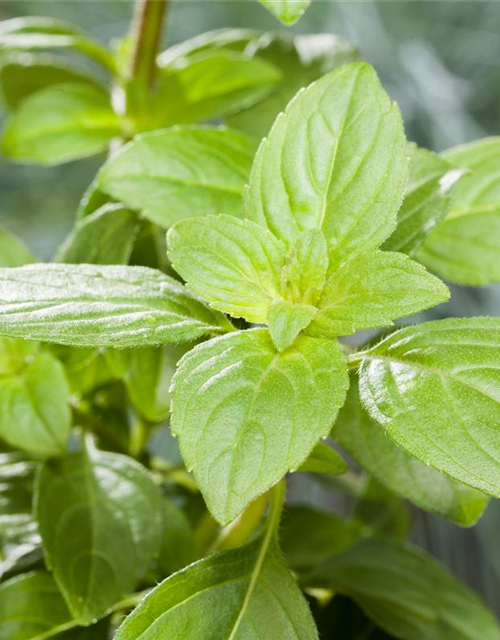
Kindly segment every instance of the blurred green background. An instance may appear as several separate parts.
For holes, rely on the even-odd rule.
[[[437,151],[484,136],[500,134],[500,1],[409,0],[370,2],[347,0],[343,2],[315,0],[306,15],[292,30],[297,33],[336,33],[351,39],[361,50],[365,58],[376,67],[386,88],[402,109],[409,139]],[[49,169],[14,165],[2,158],[0,162],[0,216],[2,226],[23,237],[40,259],[48,259],[71,227],[78,201],[103,159],[95,158]],[[439,519],[422,513],[416,514],[413,538],[439,557],[467,582],[482,593],[492,608],[500,614],[500,546],[497,541],[500,530],[500,504],[492,502],[483,520],[473,530],[462,530]],[[165,44],[173,44],[211,29],[226,27],[247,27],[269,30],[283,29],[255,0],[226,1],[206,0],[202,1],[178,0],[171,3]],[[132,1],[72,0],[46,1],[0,0],[0,19],[31,15],[44,15],[74,21],[103,43],[120,36],[128,29],[133,7]],[[500,315],[500,284],[482,289],[454,288],[452,302],[444,308],[447,315]],[[323,505],[332,501],[331,493],[315,485],[296,487],[297,497]]]

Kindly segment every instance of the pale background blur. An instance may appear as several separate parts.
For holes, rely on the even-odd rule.
[[[376,67],[387,89],[402,109],[410,139],[437,151],[484,136],[500,134],[500,1],[410,0],[370,2],[323,2],[313,0],[313,5],[306,15],[292,30],[297,33],[333,32],[351,39],[361,50],[365,58]],[[103,159],[96,158],[49,169],[13,165],[0,158],[0,224],[24,238],[40,259],[47,260],[70,228],[78,201]],[[494,502],[476,529],[464,531],[437,518],[421,514],[416,517],[414,539],[439,557],[466,581],[481,592],[492,607],[500,614],[500,504]],[[127,30],[132,11],[132,2],[116,0],[70,0],[48,1],[0,0],[0,19],[31,15],[47,15],[76,22],[103,43],[122,34]],[[249,27],[267,30],[283,28],[253,0],[228,1],[208,0],[202,1],[178,0],[171,3],[166,43],[172,44],[211,29],[223,27]],[[453,287],[452,302],[445,306],[446,315],[500,315],[500,285],[479,289]],[[326,491],[309,484],[296,489],[304,499],[321,504],[333,500]]]

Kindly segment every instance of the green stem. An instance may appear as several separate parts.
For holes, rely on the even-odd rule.
[[[132,79],[136,80],[150,91],[153,87],[156,77],[157,66],[156,61],[161,38],[168,0],[137,0],[133,31],[133,44],[130,75]]]

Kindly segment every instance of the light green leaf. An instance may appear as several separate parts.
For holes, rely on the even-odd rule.
[[[124,381],[131,401],[138,411],[147,419],[154,422],[163,420],[168,417],[170,404],[169,390],[176,363],[186,351],[186,347],[170,345],[166,348],[157,348],[153,347],[129,350],[107,350],[106,357],[117,377]]]
[[[334,514],[314,509],[304,505],[291,505],[286,508],[280,529],[280,540],[286,560],[293,571],[300,572],[319,566],[356,542],[362,530],[360,523],[354,520],[345,520]]]
[[[445,216],[451,204],[450,194],[457,181],[462,177],[462,170],[454,169],[450,163],[430,151],[410,144],[411,162],[411,168],[409,185],[402,205],[399,211],[397,228],[384,244],[384,249],[391,251],[397,251],[413,256],[421,246],[427,236]]]
[[[109,196],[99,189],[97,177],[95,178],[84,193],[77,209],[76,218],[79,220],[95,212],[104,206],[110,204],[118,204]]]
[[[452,163],[455,167],[469,170],[454,190],[453,204],[445,220],[435,228],[418,254],[418,259],[430,269],[442,277],[453,282],[468,285],[483,285],[500,280],[500,137],[492,137],[450,150],[444,154],[445,160]]]
[[[71,263],[76,264],[81,263],[106,265],[121,264],[126,264],[130,257],[139,226],[136,214],[120,205],[107,204],[93,213],[78,221],[70,234],[58,250],[55,258],[57,262]]]
[[[27,451],[39,456],[56,456],[64,453],[71,426],[71,418],[69,406],[69,389],[62,366],[50,353],[36,353],[36,347],[31,347],[23,341],[0,339],[0,358],[3,362],[1,367],[0,388],[0,437],[13,446]]]
[[[50,574],[44,571],[40,571],[20,575],[0,585],[0,640],[40,640],[51,637],[73,626],[72,619],[65,602]]]
[[[259,0],[263,6],[264,6],[275,16],[282,22],[287,25],[291,25],[298,21],[304,13],[311,3],[311,0]]]
[[[221,333],[231,327],[223,316],[207,308],[175,280],[155,270],[142,267],[112,266],[37,264],[19,268],[0,270],[0,335],[52,342],[73,346],[132,348],[144,346],[156,346],[170,342],[188,342],[208,333]]]
[[[109,97],[106,92],[90,85],[81,83],[70,83],[50,86],[28,97],[21,105],[18,111],[9,118],[3,133],[2,148],[4,154],[18,161],[46,165],[53,165],[85,157],[105,150],[112,139],[121,134],[121,124],[118,116],[113,112]]]
[[[132,614],[124,621],[114,640],[154,640],[158,638],[181,638],[185,640],[214,640],[222,638],[229,640],[254,640],[258,638],[288,640],[317,640],[318,636],[310,611],[290,572],[284,564],[275,541],[269,538],[268,532],[249,545],[213,555],[190,566],[169,578],[152,591]]]
[[[0,82],[4,99],[8,106],[12,109],[17,109],[26,98],[37,92],[50,86],[65,83],[78,83],[89,84],[95,87],[102,88],[98,81],[79,69],[68,64],[60,58],[44,54],[35,54],[22,53],[18,54],[10,54],[0,67]]]
[[[360,361],[360,391],[362,400],[372,418],[382,424],[388,436],[411,455],[455,479],[496,497],[500,497],[500,441],[498,437],[498,426],[500,419],[500,318],[465,318],[440,320],[402,329],[365,352],[353,356],[353,363]]]
[[[267,134],[278,114],[283,111],[288,103],[298,91],[323,75],[342,65],[359,60],[359,53],[351,43],[333,34],[311,34],[292,37],[289,33],[275,32],[263,34],[258,38],[254,36],[245,49],[245,54],[249,56],[257,56],[270,62],[282,72],[282,79],[268,96],[255,104],[229,116],[226,120],[230,126],[242,131],[260,140]]]
[[[28,16],[0,22],[0,51],[24,51],[50,49],[70,48],[84,54],[105,67],[108,71],[115,72],[115,66],[112,54],[104,48],[86,37],[84,33],[74,25],[65,21],[47,17]]]
[[[459,582],[433,559],[417,549],[400,543],[378,540],[366,540],[321,565],[306,577],[307,584],[330,589],[344,594],[355,600],[376,625],[402,640],[443,640],[449,638],[455,640],[499,640],[500,629],[496,620],[479,599],[469,588]]]
[[[340,475],[348,472],[348,465],[338,452],[326,443],[320,442],[315,447],[304,463],[299,467],[298,471],[312,473],[316,473],[334,475]]]
[[[222,116],[255,103],[267,95],[281,78],[281,72],[270,63],[257,57],[250,58],[241,53],[227,50],[212,50],[174,59],[168,66],[161,68],[153,106],[154,111],[152,124],[159,126],[169,126],[179,123],[191,123],[205,121]]]
[[[360,403],[358,397],[358,385],[353,383],[349,390],[346,403],[340,413],[333,430],[332,435],[362,467],[393,492],[410,500],[423,509],[433,512],[463,526],[469,526],[475,523],[483,512],[488,501],[487,496],[472,488],[455,481],[407,454],[393,443],[385,434],[383,429],[371,419]]]
[[[281,270],[284,264],[285,250],[283,243],[275,238],[270,232],[253,222],[239,219],[229,215],[221,215],[188,219],[176,224],[168,233],[168,255],[174,268],[195,292],[209,302],[213,307],[237,317],[243,317],[251,322],[265,322],[268,308],[275,298],[280,297],[281,281]]]
[[[332,270],[346,259],[378,247],[394,228],[408,177],[407,145],[399,111],[384,91],[373,69],[365,64],[351,64],[343,67],[325,76],[297,95],[282,115],[278,117],[267,139],[262,142],[254,162],[246,197],[247,216],[267,227],[277,236],[289,244],[303,231],[310,229],[322,229],[328,243]]]
[[[321,231],[315,230],[311,230],[300,233],[287,256],[282,277],[284,281],[284,288],[288,298],[294,301],[313,305],[317,303],[325,284],[328,268],[328,250],[325,238]]]
[[[302,330],[303,330],[310,324],[316,313],[317,309],[311,305],[295,304],[285,301],[276,301],[271,306],[267,315],[267,322],[269,326],[269,332],[275,347],[279,351],[283,351],[292,345]]]
[[[172,432],[179,437],[180,449],[188,469],[192,470],[213,516],[222,524],[227,524],[236,518],[249,503],[276,483],[288,471],[296,469],[302,464],[316,443],[327,435],[344,400],[348,382],[342,351],[336,341],[326,341],[300,336],[292,347],[283,353],[276,352],[266,329],[253,329],[232,334],[197,346],[181,360],[172,387]]]
[[[92,450],[72,454],[63,459],[46,463],[40,472],[36,492],[35,509],[47,561],[75,619],[85,625],[104,615],[121,599],[136,588],[159,549],[162,517],[160,493],[145,469],[131,459],[117,454]]]
[[[332,337],[352,334],[359,330],[393,325],[395,319],[415,313],[444,302],[450,297],[446,285],[404,254],[378,251],[360,255],[345,263],[331,276],[324,289],[318,304],[318,312],[307,330],[308,334],[318,337]]]
[[[241,194],[248,177],[255,149],[255,143],[241,134],[225,129],[205,127],[185,126],[140,135],[105,164],[98,178],[98,188],[127,205],[141,211],[145,217],[166,228],[183,218],[223,212],[238,214],[242,212]]]
[[[34,262],[34,258],[29,250],[19,238],[8,232],[4,229],[0,228],[0,267],[17,267]]]

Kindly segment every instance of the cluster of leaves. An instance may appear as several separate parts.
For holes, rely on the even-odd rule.
[[[0,435],[4,444],[0,458],[1,640],[105,640],[118,625],[117,640],[180,638],[187,640],[314,639],[337,631],[347,638],[499,640],[500,626],[475,596],[427,556],[407,545],[404,499],[465,527],[477,521],[491,496],[500,498],[500,378],[500,319],[491,318],[448,319],[404,327],[353,353],[339,339],[361,330],[391,327],[394,321],[447,301],[450,292],[438,276],[466,285],[500,281],[500,139],[488,139],[438,155],[407,143],[399,110],[384,91],[376,75],[349,44],[328,36],[292,37],[235,30],[211,33],[170,49],[157,58],[157,81],[152,92],[127,75],[127,41],[113,55],[64,22],[31,19],[6,23],[0,31],[1,84],[12,113],[4,131],[3,150],[15,160],[50,164],[78,158],[121,144],[121,148],[107,160],[81,202],[74,229],[50,264],[37,264],[21,242],[3,231],[0,236]],[[278,537],[287,473],[297,471],[356,494],[356,509],[348,520],[306,507],[287,507]],[[34,50],[70,48],[99,63],[111,77],[111,88],[59,59]],[[267,2],[285,12],[305,8],[306,3]],[[355,475],[337,449],[346,452],[367,474]],[[201,124],[221,119],[232,128]],[[121,623],[122,614],[141,604]]]

